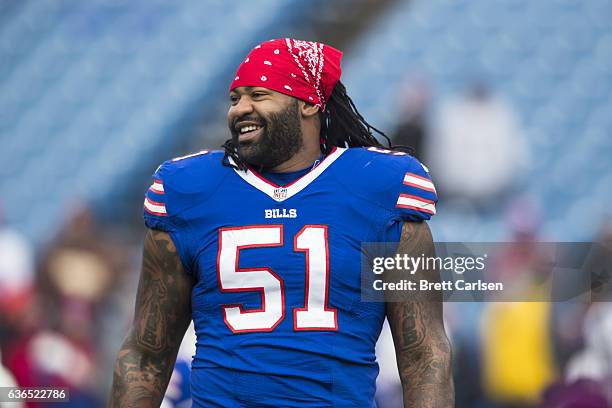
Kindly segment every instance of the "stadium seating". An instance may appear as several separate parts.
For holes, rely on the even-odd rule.
[[[93,201],[108,212],[114,209],[114,193],[130,179],[128,175],[144,163],[149,166],[152,153],[163,151],[174,142],[171,137],[187,112],[203,109],[197,102],[205,99],[216,87],[223,86],[244,53],[257,42],[277,32],[298,17],[305,4],[292,0],[263,0],[255,2],[228,2],[223,0],[170,2],[160,1],[93,0],[85,2],[42,0],[25,2],[7,2],[0,11],[0,160],[0,201],[9,222],[39,242],[48,237],[62,220],[63,212],[72,199]]]
[[[175,143],[183,117],[203,108],[202,101],[229,80],[240,58],[256,41],[273,36],[301,15],[308,3],[295,0],[265,0],[249,3],[218,0],[177,2],[155,1],[95,0],[86,2],[43,0],[26,2],[7,2],[0,5],[0,144],[0,199],[9,222],[40,242],[55,230],[68,203],[75,198],[93,201],[110,213],[117,207],[113,194],[131,180],[135,171],[151,167],[151,157],[159,157]],[[477,77],[491,84],[518,112],[528,136],[533,158],[526,190],[541,202],[545,235],[568,240],[589,239],[608,210],[606,202],[612,198],[612,140],[608,133],[612,123],[612,30],[607,17],[612,15],[610,0],[574,1],[482,0],[409,0],[394,2],[349,49],[343,62],[345,83],[364,116],[382,129],[392,130],[398,118],[397,90],[406,72],[426,72],[435,88],[434,107]],[[439,239],[493,240],[505,238],[502,212],[483,216],[467,209],[442,207],[434,225]]]
[[[434,107],[477,77],[488,83],[517,110],[528,137],[533,156],[527,189],[542,205],[543,235],[558,240],[589,240],[605,216],[610,214],[607,203],[612,199],[612,140],[609,133],[612,122],[612,29],[606,16],[612,15],[612,3],[607,0],[580,2],[557,0],[544,1],[514,0],[488,1],[415,0],[399,2],[352,47],[353,53],[345,64],[345,82],[365,117],[383,129],[393,129],[398,117],[398,91],[404,74],[413,72],[426,74],[435,90]],[[439,216],[432,221],[438,240],[493,240],[506,238],[502,212],[482,217],[456,208],[446,208],[442,205]]]

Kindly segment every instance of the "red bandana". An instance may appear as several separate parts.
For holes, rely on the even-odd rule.
[[[302,100],[317,105],[323,110],[335,85],[340,78],[341,72],[340,64],[342,52],[330,46],[321,43],[284,38],[267,41],[255,47],[241,64],[230,87],[230,91],[240,86],[258,86],[267,88]]]

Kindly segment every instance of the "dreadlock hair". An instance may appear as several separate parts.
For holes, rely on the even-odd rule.
[[[377,133],[385,139],[388,147],[391,147],[391,142],[386,134],[368,123],[365,119],[358,111],[354,103],[347,93],[346,88],[342,82],[338,81],[333,90],[327,103],[325,111],[321,113],[321,128],[322,152],[327,154],[335,147],[384,147],[373,135],[373,131]]]
[[[393,146],[387,135],[367,122],[357,109],[354,103],[347,93],[346,88],[339,80],[333,89],[324,111],[319,114],[321,125],[320,133],[321,139],[321,153],[328,154],[336,147],[376,147],[406,151],[412,154],[412,148],[405,146]],[[230,138],[222,146],[226,152],[223,161],[224,165],[247,171],[247,167],[238,153],[238,148]],[[374,136],[373,131],[383,137],[386,142],[385,147]],[[233,159],[234,165],[229,162],[228,157]]]

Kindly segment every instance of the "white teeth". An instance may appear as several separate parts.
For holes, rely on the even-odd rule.
[[[250,126],[245,126],[241,128],[240,129],[240,133],[243,134],[248,132],[257,130],[261,128],[260,126],[252,125],[248,125]]]

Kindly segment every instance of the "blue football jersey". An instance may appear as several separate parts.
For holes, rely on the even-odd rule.
[[[275,185],[250,168],[246,172],[222,165],[223,151],[206,151],[165,162],[155,172],[152,185],[146,194],[144,216],[147,227],[167,231],[173,238],[186,272],[196,277],[192,293],[192,311],[197,341],[191,376],[193,405],[200,407],[374,407],[375,382],[378,372],[375,356],[375,347],[385,316],[384,303],[361,301],[361,246],[363,242],[399,241],[402,221],[428,220],[435,212],[436,192],[426,168],[410,155],[376,148],[336,148],[304,176],[285,186]]]

